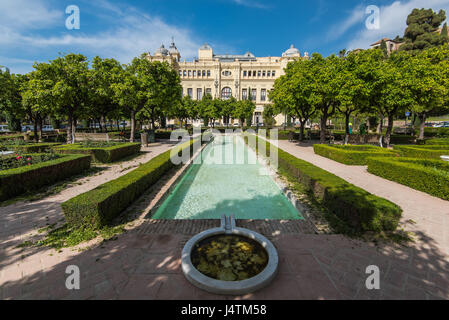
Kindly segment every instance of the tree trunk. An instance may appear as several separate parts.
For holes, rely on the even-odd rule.
[[[33,129],[34,133],[34,139],[37,144],[39,142],[38,129],[38,120],[37,116],[34,120],[34,131]]]
[[[76,127],[77,120],[74,115],[72,118],[71,128],[72,142],[73,143],[75,143],[75,139]]]
[[[69,110],[68,115],[67,133],[67,143],[70,144],[72,143],[72,121],[73,117],[72,112],[73,111]]]
[[[350,115],[349,113],[345,113],[345,139],[344,144],[347,145],[349,140],[349,127]]]
[[[393,114],[389,114],[388,117],[388,122],[387,131],[385,137],[385,141],[386,147],[389,147],[390,145],[392,129],[393,129],[393,123],[394,119],[393,118]]]
[[[426,118],[426,113],[420,113],[419,116],[420,121],[420,125],[419,140],[423,140],[424,138],[424,133]]]
[[[301,141],[301,143],[304,139],[304,134],[305,124],[307,121],[306,119],[302,120],[300,117],[301,121],[300,119],[300,130],[299,141]]]
[[[40,117],[38,117],[39,126],[40,126],[39,132],[40,134],[40,139],[42,143],[43,141],[43,119]]]
[[[326,130],[327,116],[325,115],[323,115],[320,120],[320,142],[321,144],[325,144],[326,140]]]
[[[130,138],[130,142],[134,142],[135,125],[135,111],[131,111],[131,129]]]
[[[383,129],[383,122],[384,118],[382,114],[379,117],[379,124],[378,124],[376,132],[379,134],[381,134]]]

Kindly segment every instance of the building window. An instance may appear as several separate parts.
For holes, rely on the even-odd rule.
[[[231,98],[232,94],[231,88],[228,87],[224,87],[222,90],[221,97],[223,100],[227,100]]]
[[[202,72],[202,76],[205,77],[206,76],[206,72],[204,69]]]
[[[211,73],[209,69],[207,72],[207,77],[210,77],[211,75]]]
[[[190,69],[189,71],[188,69],[188,77],[191,77],[191,73],[192,74]]]
[[[254,78],[256,75],[256,71],[254,69],[253,74]]]
[[[188,88],[187,91],[188,96],[193,99],[193,89],[192,88]]]
[[[267,77],[270,77],[271,76],[271,72],[269,71],[267,71]]]
[[[265,77],[266,76],[266,72],[265,69],[262,73],[262,76]]]
[[[211,95],[211,88],[206,88],[206,95]]]
[[[260,77],[261,75],[261,71],[258,71],[257,76]]]
[[[231,76],[232,75],[231,71],[226,70],[222,72],[222,75],[225,76]]]
[[[193,77],[196,77],[196,71],[194,69],[193,73]]]
[[[179,75],[181,78],[182,74],[182,71],[180,69],[179,71]]]
[[[252,89],[251,92],[251,100],[256,101],[257,97],[257,89]]]
[[[197,88],[197,100],[201,100],[202,98],[202,88]]]
[[[248,92],[247,89],[242,89],[242,100],[247,100],[248,96]]]
[[[266,89],[261,89],[261,101],[266,101]]]
[[[247,75],[247,71],[243,71],[243,77],[246,77]]]
[[[272,77],[275,77],[275,71],[272,71]]]
[[[183,76],[186,77],[187,73],[186,74],[186,70],[183,71]]]

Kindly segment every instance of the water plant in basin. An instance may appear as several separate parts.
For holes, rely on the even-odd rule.
[[[236,235],[217,235],[205,239],[196,244],[191,254],[192,263],[198,271],[211,278],[224,281],[239,281],[248,279],[257,275],[263,271],[267,265],[268,261],[268,255],[265,249],[257,242],[249,238]]]

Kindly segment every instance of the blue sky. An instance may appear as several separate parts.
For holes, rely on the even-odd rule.
[[[384,0],[349,0],[341,1],[323,0],[307,1],[291,0],[277,1],[255,0],[127,0],[0,0],[0,65],[7,66],[15,73],[25,73],[32,70],[33,61],[43,62],[69,52],[83,53],[90,58],[96,55],[115,58],[124,64],[144,52],[153,52],[163,43],[168,46],[173,35],[183,59],[190,60],[196,56],[198,47],[205,42],[209,43],[217,54],[232,54],[250,51],[257,56],[280,56],[292,43],[303,53],[318,52],[326,56],[344,49],[367,48],[372,43],[383,37],[403,36],[407,14],[415,7],[422,8],[444,9],[449,13],[449,0],[402,0],[398,1]],[[68,16],[65,11],[70,4],[80,7],[80,30],[68,30],[65,26],[65,21]],[[368,30],[364,24],[368,16],[365,11],[370,4],[380,7],[380,30]]]

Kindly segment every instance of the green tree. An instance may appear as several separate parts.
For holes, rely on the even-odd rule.
[[[21,122],[20,120],[24,118],[24,111],[23,107],[21,103],[21,97],[20,90],[21,82],[24,81],[24,77],[20,75],[10,74],[9,70],[7,69],[4,70],[0,69],[0,114],[4,115],[8,123],[9,130],[14,131],[21,131]]]
[[[252,117],[253,114],[256,107],[255,103],[252,101],[247,99],[245,100],[241,100],[236,102],[235,107],[232,114],[233,118],[237,119],[239,120],[239,124],[243,127],[245,120]],[[247,123],[247,125],[252,125],[249,123]]]
[[[448,86],[449,49],[446,46],[438,48],[433,48],[423,51],[412,57],[410,57],[404,67],[407,77],[406,79],[410,87],[413,99],[413,103],[411,107],[412,111],[417,114],[420,121],[420,126],[419,139],[424,139],[424,129],[427,116],[437,110],[447,108]]]
[[[92,60],[92,68],[89,75],[89,104],[86,111],[91,117],[97,120],[102,128],[106,128],[107,132],[106,122],[107,118],[113,118],[117,120],[120,117],[119,106],[114,98],[114,93],[112,85],[113,84],[120,80],[119,76],[122,70],[122,67],[120,63],[114,59],[103,59],[97,56]]]
[[[225,100],[220,100],[221,110],[221,116],[222,116],[227,127],[229,126],[230,119],[235,109],[236,109],[237,101],[234,97],[229,98],[231,99]]]
[[[275,81],[273,88],[269,93],[270,100],[273,102],[276,113],[283,113],[298,119],[300,123],[300,140],[304,140],[304,131],[306,122],[316,113],[317,109],[315,108],[316,98],[314,94],[315,84],[315,75],[312,63],[306,60],[298,60],[289,64],[285,70],[285,75],[282,76]]]
[[[443,44],[448,44],[449,42],[449,38],[448,27],[447,22],[445,22],[442,29],[441,34],[441,36]]]
[[[439,27],[441,26],[442,22],[446,20],[446,14],[444,10],[441,10],[437,13],[430,9],[422,9],[414,9],[408,17],[407,20],[407,27],[404,34],[404,43],[401,45],[400,50],[405,51],[410,51],[414,52],[432,47],[439,46],[445,42],[438,32]]]

